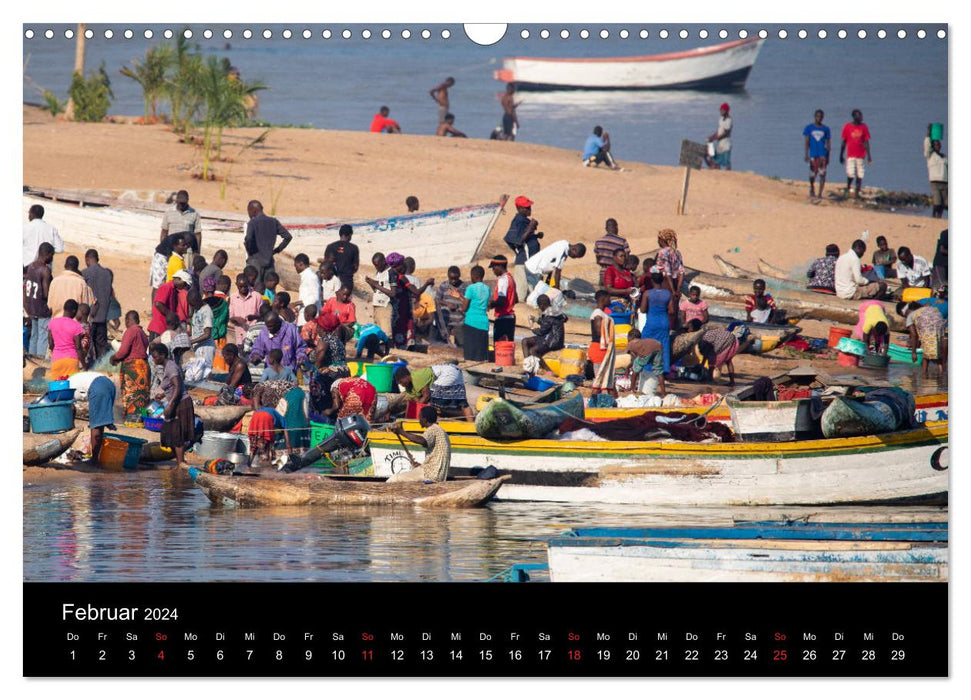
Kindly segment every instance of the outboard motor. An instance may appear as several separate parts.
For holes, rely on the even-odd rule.
[[[291,455],[280,469],[285,472],[293,472],[317,462],[324,454],[329,453],[342,449],[346,449],[355,452],[363,447],[370,428],[368,421],[361,414],[355,414],[338,420],[333,434],[325,441],[311,448],[300,455]]]

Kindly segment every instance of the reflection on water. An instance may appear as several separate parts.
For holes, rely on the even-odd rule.
[[[294,507],[251,509],[214,508],[183,473],[173,471],[106,475],[72,474],[49,482],[24,485],[24,576],[26,581],[481,581],[516,563],[546,563],[545,540],[571,527],[627,527],[672,524],[727,524],[733,517],[751,520],[776,519],[822,509],[778,508],[691,509],[497,502],[480,509],[448,511],[409,509]],[[940,519],[944,510],[928,508],[869,509],[882,517]],[[833,509],[828,520],[855,520],[861,509]]]

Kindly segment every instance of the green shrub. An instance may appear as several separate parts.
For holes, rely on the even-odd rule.
[[[69,93],[73,106],[73,116],[75,121],[92,122],[100,122],[106,117],[112,100],[114,96],[110,86],[110,81],[103,62],[97,72],[90,72],[86,78],[76,71],[73,75]]]

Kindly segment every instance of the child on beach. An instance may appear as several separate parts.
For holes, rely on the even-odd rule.
[[[324,304],[321,316],[328,314],[333,314],[337,315],[342,325],[353,325],[356,321],[356,308],[354,304],[351,300],[351,290],[342,286],[338,291],[336,296],[330,299]]]
[[[320,339],[320,330],[316,320],[318,313],[317,305],[311,304],[303,309],[305,322],[300,330],[301,336],[306,344],[308,349],[308,357],[312,360],[314,351]]]
[[[775,315],[775,303],[772,295],[766,292],[766,283],[763,279],[758,279],[753,282],[753,294],[746,297],[745,304],[747,315],[747,320],[751,322],[766,323],[772,323]]]
[[[709,319],[708,306],[707,302],[701,299],[701,289],[697,286],[691,286],[689,289],[689,294],[687,298],[682,298],[679,304],[680,326],[686,328],[692,320],[696,320],[700,325],[706,324]]]
[[[276,296],[282,290],[279,286],[279,275],[273,271],[267,271],[264,276],[264,289],[262,295],[272,306]]]
[[[289,293],[281,290],[276,293],[273,301],[271,307],[283,320],[289,323],[296,323],[296,315],[290,306],[291,300]]]
[[[883,279],[887,278],[897,260],[896,254],[893,249],[889,248],[886,237],[881,235],[876,238],[876,243],[878,247],[874,252],[872,258],[872,262],[875,273],[879,279]]]
[[[267,355],[266,364],[259,382],[266,382],[275,380],[296,382],[296,376],[291,368],[282,365],[283,352],[278,348],[273,348]]]
[[[552,371],[542,358],[549,352],[559,350],[564,347],[566,315],[553,309],[549,297],[544,294],[537,296],[537,306],[542,313],[532,331],[534,335],[523,338],[522,347],[524,358],[536,358],[538,367],[547,371]],[[530,318],[531,322],[535,319]]]
[[[342,285],[341,281],[335,274],[334,268],[332,263],[324,262],[320,265],[318,274],[321,282],[321,302],[323,303],[335,297]]]

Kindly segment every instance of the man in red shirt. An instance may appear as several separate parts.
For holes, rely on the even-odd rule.
[[[496,255],[490,262],[489,267],[498,278],[488,305],[494,312],[494,325],[493,334],[494,340],[500,340],[515,341],[515,304],[517,300],[516,285],[512,275],[508,273],[507,268],[508,261],[505,255]]]
[[[840,156],[840,163],[845,163],[847,178],[846,194],[848,195],[854,179],[856,180],[854,196],[858,198],[865,173],[864,157],[868,165],[872,163],[870,147],[870,133],[867,126],[863,121],[862,112],[858,109],[852,111],[852,121],[843,126]]]
[[[152,319],[148,327],[149,339],[153,341],[166,330],[166,318],[169,313],[176,313],[178,305],[178,291],[188,289],[192,283],[192,279],[188,272],[181,270],[176,272],[172,280],[163,284],[157,289],[153,307]]]
[[[400,125],[395,121],[388,118],[390,111],[387,106],[382,106],[377,114],[375,114],[370,127],[370,131],[374,133],[401,133]]]

